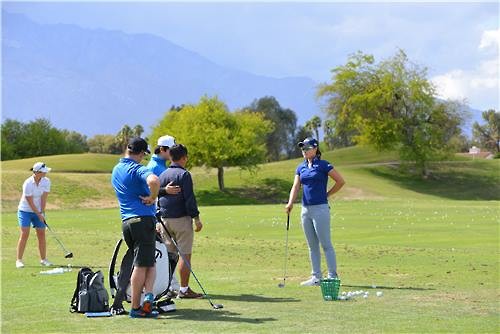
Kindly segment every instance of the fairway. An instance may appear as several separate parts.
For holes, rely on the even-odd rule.
[[[299,224],[300,204],[292,212],[289,240],[288,274],[286,288],[278,289],[283,273],[286,214],[282,205],[261,205],[200,207],[205,227],[195,238],[193,269],[214,302],[224,304],[224,310],[213,310],[207,300],[176,300],[177,311],[163,316],[157,320],[140,320],[121,316],[89,319],[80,314],[70,314],[68,308],[75,285],[77,271],[56,275],[40,275],[41,268],[38,263],[35,234],[31,234],[25,256],[26,269],[15,269],[15,249],[18,233],[16,212],[2,213],[2,333],[132,333],[199,333],[268,333],[278,331],[289,333],[445,332],[474,333],[499,331],[499,296],[498,201],[461,201],[442,199],[391,198],[383,200],[334,200],[330,202],[332,209],[332,235],[337,254],[342,291],[366,290],[370,293],[367,299],[359,297],[350,301],[324,302],[319,287],[299,287],[300,281],[308,277],[310,270],[306,243]],[[87,266],[103,270],[107,280],[107,268],[115,242],[121,236],[118,209],[51,210],[48,214],[48,222],[74,255],[74,259],[65,259],[55,240],[48,235],[48,258],[59,265]],[[190,284],[196,291],[200,290],[193,278]],[[384,292],[382,297],[375,297],[377,291]]]

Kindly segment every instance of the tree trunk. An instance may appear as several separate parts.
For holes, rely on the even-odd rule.
[[[224,171],[223,167],[218,167],[218,175],[217,173],[218,178],[218,182],[219,190],[223,191],[224,189]]]

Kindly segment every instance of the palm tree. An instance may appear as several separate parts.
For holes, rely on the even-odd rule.
[[[115,139],[120,148],[124,151],[126,148],[128,144],[129,139],[134,135],[132,130],[129,125],[124,125],[120,131],[116,135]]]
[[[305,127],[309,129],[310,131],[315,133],[317,141],[320,142],[319,135],[319,130],[318,130],[321,126],[322,122],[320,117],[319,116],[315,116],[305,123]]]
[[[144,128],[139,124],[133,127],[135,128],[132,129],[132,133],[134,137],[141,137],[142,133],[144,132]]]

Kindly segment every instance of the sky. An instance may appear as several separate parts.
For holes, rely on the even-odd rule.
[[[499,59],[500,48],[499,5],[497,1],[483,2],[317,2],[181,2],[158,1],[154,2],[72,2],[68,1],[46,2],[16,2],[2,2],[2,7],[9,12],[21,13],[40,23],[68,23],[87,28],[118,30],[129,33],[150,33],[164,38],[224,66],[270,77],[306,76],[320,83],[331,81],[331,69],[346,63],[349,55],[359,50],[375,56],[376,62],[394,56],[399,48],[404,50],[411,61],[428,69],[428,78],[436,85],[439,97],[464,100],[473,108],[481,110],[492,108],[500,110]]]

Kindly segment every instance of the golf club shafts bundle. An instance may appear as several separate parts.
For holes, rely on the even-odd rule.
[[[161,219],[159,219],[159,221],[164,229],[171,241],[174,245],[183,261],[187,266],[190,272],[193,276],[200,287],[204,295],[207,299],[212,307],[215,309],[219,309],[223,308],[223,304],[214,304],[211,300],[193,271],[189,262],[185,259],[178,246],[176,241],[173,238],[167,229],[165,225]]]
[[[64,252],[65,254],[65,258],[71,258],[73,257],[73,253],[67,250],[63,244],[59,239],[55,233],[50,227],[45,220],[44,223],[47,227],[49,231],[58,243]]]

